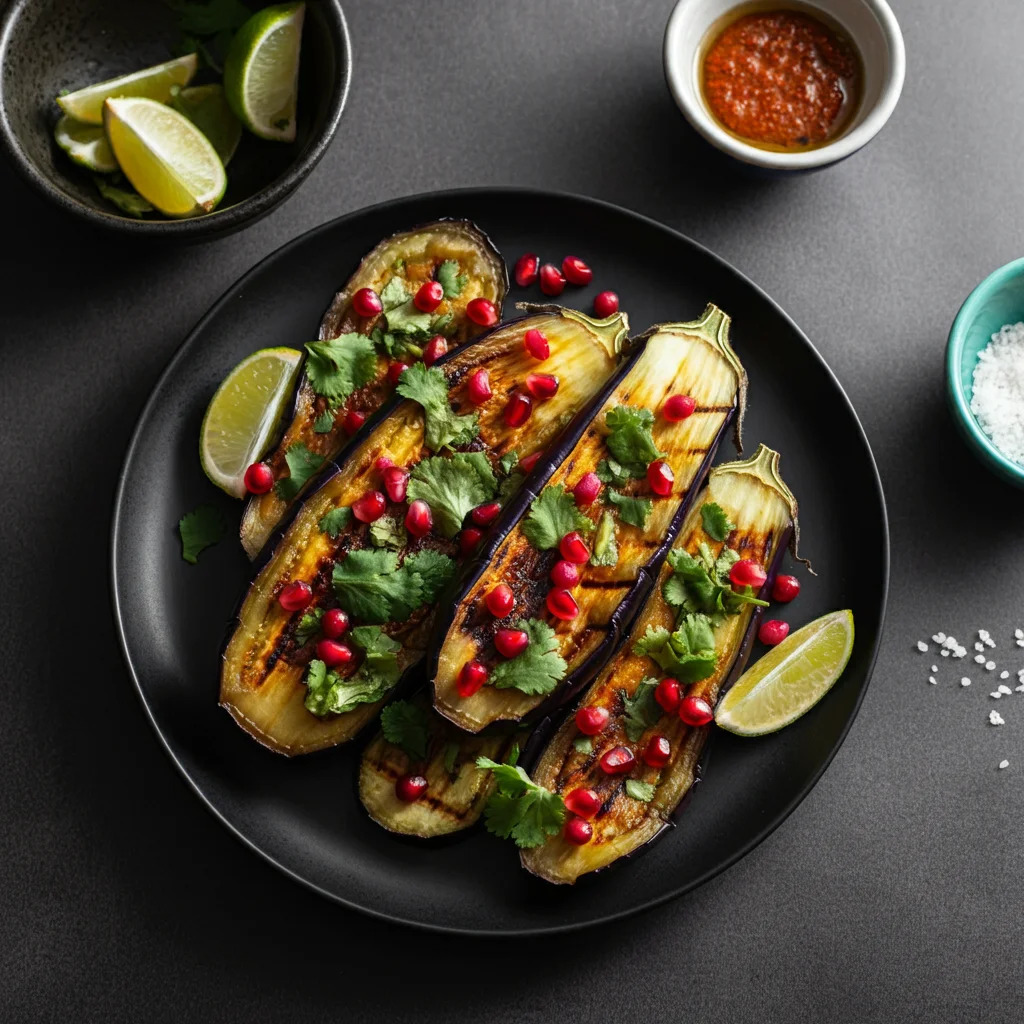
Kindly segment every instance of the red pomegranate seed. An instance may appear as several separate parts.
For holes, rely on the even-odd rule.
[[[668,463],[662,460],[658,460],[649,464],[647,468],[647,479],[652,490],[657,496],[665,497],[671,495],[674,482],[674,474]]]
[[[497,585],[488,592],[485,598],[485,603],[489,612],[496,618],[503,618],[510,614],[515,605],[515,597],[509,585],[502,583]]]
[[[349,617],[345,611],[339,608],[335,608],[327,611],[324,615],[321,622],[321,630],[328,639],[336,639],[342,635],[348,630],[350,622]]]
[[[391,466],[384,470],[382,476],[384,486],[389,498],[394,502],[399,503],[406,501],[409,477],[409,473],[401,467]]]
[[[383,515],[386,508],[386,499],[383,493],[375,490],[369,492],[358,499],[351,505],[354,517],[362,522],[371,523],[377,520]]]
[[[375,464],[375,468],[382,473],[386,470],[393,467],[395,465],[392,459],[386,456],[381,456],[376,459]]]
[[[591,841],[593,834],[593,828],[589,822],[581,818],[573,817],[566,821],[563,832],[566,841],[573,845],[580,846],[585,845]]]
[[[617,312],[619,308],[619,300],[616,293],[609,290],[600,293],[595,297],[593,307],[595,315],[599,318],[605,318],[610,316]]]
[[[474,553],[482,537],[482,531],[475,528],[466,528],[459,533],[459,545],[460,553],[464,558]]]
[[[780,620],[767,620],[761,624],[758,633],[759,640],[764,644],[770,646],[774,646],[780,643],[786,638],[790,631],[790,627],[788,623]]]
[[[559,551],[564,559],[578,565],[586,563],[590,556],[590,551],[579,532],[573,531],[564,536],[560,542]]]
[[[790,575],[781,575],[776,578],[771,592],[772,600],[782,603],[788,603],[797,597],[800,591],[800,582],[797,577]]]
[[[329,668],[349,663],[353,659],[353,654],[350,648],[334,639],[324,639],[319,641],[316,648],[317,656]]]
[[[535,329],[529,329],[524,336],[524,346],[528,353],[534,358],[541,361],[546,360],[550,354],[550,346],[545,334],[539,330]]]
[[[264,494],[270,491],[274,483],[273,472],[266,463],[258,462],[250,465],[244,473],[244,485],[247,491],[252,494]]]
[[[517,390],[510,398],[504,410],[504,420],[507,425],[514,428],[522,426],[530,417],[533,405],[531,398],[528,394]]]
[[[616,775],[628,773],[636,763],[636,758],[632,750],[623,746],[617,746],[604,754],[600,760],[600,765],[603,771],[610,775]]]
[[[478,661],[472,660],[462,665],[457,682],[457,689],[460,696],[464,698],[471,696],[479,690],[488,679],[489,673],[486,667]]]
[[[489,374],[486,369],[480,368],[470,378],[467,387],[468,396],[473,404],[478,406],[487,402],[493,396],[489,381]]]
[[[446,339],[442,335],[438,334],[433,336],[424,348],[423,355],[423,362],[428,367],[432,366],[436,361],[448,352],[448,344]]]
[[[730,581],[735,585],[740,587],[749,586],[758,589],[765,583],[767,576],[765,571],[761,565],[752,559],[741,559],[733,564],[729,572]]]
[[[696,400],[688,395],[677,395],[670,395],[663,404],[662,413],[665,419],[671,422],[681,421],[687,418],[693,413],[696,406]]]
[[[407,775],[397,780],[395,788],[396,794],[401,801],[409,803],[415,802],[428,789],[428,781],[421,775]]]
[[[356,433],[363,425],[367,417],[365,413],[355,410],[350,410],[346,415],[344,419],[344,428],[347,433],[351,435]]]
[[[394,361],[390,363],[388,370],[388,379],[392,386],[397,386],[402,373],[408,368],[408,364],[400,361]]]
[[[405,518],[405,526],[409,533],[418,538],[425,536],[430,532],[433,526],[432,512],[427,502],[421,499],[416,499],[410,505]]]
[[[381,313],[383,308],[381,300],[377,292],[370,288],[362,288],[353,293],[352,304],[355,311],[360,317],[374,317]]]
[[[697,727],[705,725],[712,721],[714,716],[713,709],[707,700],[699,696],[691,695],[685,697],[681,702],[678,713],[679,718],[686,724]]]
[[[669,740],[663,736],[657,735],[650,738],[644,753],[644,763],[650,767],[660,769],[667,764],[671,754],[671,746]]]
[[[466,307],[466,313],[469,319],[477,325],[487,327],[494,326],[498,321],[498,309],[492,301],[482,297],[469,300]]]
[[[543,294],[553,297],[560,295],[566,286],[566,279],[558,268],[554,264],[548,263],[541,266],[539,271],[540,287]]]
[[[604,729],[610,718],[610,712],[602,706],[593,705],[579,708],[575,715],[575,723],[580,732],[589,736],[597,735]]]
[[[503,628],[496,631],[494,639],[495,646],[502,656],[509,659],[514,658],[523,652],[529,644],[529,638],[525,631],[514,629]]]
[[[420,311],[426,313],[433,313],[440,304],[444,296],[443,286],[438,281],[426,281],[418,289],[413,299],[414,306]]]
[[[564,801],[567,810],[580,818],[587,819],[593,818],[600,809],[602,801],[599,795],[594,789],[578,788],[571,791],[565,796]]]
[[[295,581],[285,586],[277,597],[282,608],[290,612],[300,611],[306,608],[312,600],[313,595],[310,585],[304,581]]]
[[[679,683],[673,679],[666,678],[659,683],[655,691],[655,698],[660,707],[668,714],[672,714],[677,711],[681,700],[681,693]]]
[[[543,454],[543,449],[521,459],[519,465],[523,472],[528,474],[532,471]]]
[[[514,276],[517,284],[521,287],[527,287],[533,284],[538,277],[539,257],[532,253],[526,253],[517,260],[514,269]]]
[[[553,589],[548,592],[546,599],[546,605],[549,612],[555,617],[564,621],[572,621],[579,613],[579,606],[570,591],[566,589]]]
[[[539,400],[546,400],[554,397],[559,388],[559,380],[555,375],[530,373],[526,379],[526,386],[531,395]]]
[[[593,271],[583,260],[575,256],[566,256],[562,262],[562,272],[565,278],[573,285],[582,286],[589,284],[593,277]]]
[[[578,584],[580,577],[579,571],[576,565],[563,559],[555,563],[548,577],[557,588],[570,589]]]
[[[595,472],[588,472],[582,476],[573,489],[575,499],[577,506],[589,506],[595,501],[602,487],[601,481]]]
[[[475,507],[471,512],[471,517],[476,526],[485,527],[491,524],[501,511],[501,504],[494,502]]]

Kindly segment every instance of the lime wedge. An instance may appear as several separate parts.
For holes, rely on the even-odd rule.
[[[96,125],[103,124],[103,107],[105,100],[111,97],[144,97],[163,102],[169,101],[172,86],[185,86],[195,74],[198,66],[198,57],[193,53],[134,73],[95,84],[57,98],[57,102],[65,114],[79,121]]]
[[[774,732],[793,722],[817,703],[840,677],[851,655],[854,638],[854,622],[851,610],[841,610],[822,616],[790,635],[746,671],[720,702],[715,714],[716,723],[725,730],[743,736],[758,736]]]
[[[113,173],[119,168],[108,143],[102,126],[87,124],[65,115],[59,119],[54,129],[54,136],[58,146],[68,154],[72,161],[90,170],[102,173]]]
[[[242,134],[242,125],[229,106],[223,87],[217,83],[180,89],[173,88],[170,105],[192,121],[209,139],[226,167],[236,150]]]
[[[231,43],[224,65],[224,85],[231,107],[246,127],[261,138],[275,141],[292,142],[296,135],[296,109],[300,47],[305,4],[297,3],[267,7],[257,12],[239,29]]]
[[[155,207],[166,215],[177,217],[195,216],[212,210],[223,195],[227,180],[222,162],[210,141],[190,120],[166,105],[144,98],[107,99],[104,108],[104,120],[107,137],[122,171],[137,191]]]
[[[257,351],[237,365],[220,385],[207,408],[201,428],[200,453],[203,470],[212,482],[232,496],[243,497],[246,492],[243,481],[245,469],[263,455],[275,433],[292,393],[303,355],[295,350],[284,347]]]

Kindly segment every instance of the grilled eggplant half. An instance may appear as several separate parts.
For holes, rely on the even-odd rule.
[[[554,309],[501,325],[428,370],[420,363],[403,372],[398,389],[411,400],[395,400],[343,451],[276,542],[267,544],[266,561],[248,590],[223,655],[220,701],[242,728],[266,746],[285,754],[307,753],[347,741],[370,719],[407,671],[421,660],[433,628],[436,599],[457,571],[462,520],[476,505],[502,500],[502,490],[517,482],[512,464],[557,442],[565,431],[578,437],[615,368],[628,327],[622,313],[598,322],[575,311]],[[527,421],[512,427],[503,413],[536,362],[524,349],[523,337],[530,328],[544,331],[552,351],[544,366],[561,381],[555,397],[536,405]],[[395,498],[377,461],[384,458],[409,472],[407,499],[426,500],[432,511],[433,530],[418,538],[405,529],[407,505]],[[320,652],[322,615],[336,606],[344,610],[354,627],[337,641],[346,648],[347,660],[329,667]],[[468,400],[468,382],[480,367],[488,371],[493,398],[477,409]],[[550,471],[550,465],[537,463],[534,474]]]
[[[690,497],[700,487],[727,426],[734,421],[738,440],[746,387],[745,373],[728,341],[730,318],[711,304],[699,320],[653,327],[580,439],[567,449],[540,497],[526,489],[498,524],[508,530],[488,561],[481,559],[442,630],[432,673],[435,709],[463,729],[475,733],[498,720],[520,721],[550,711],[590,682],[613,651],[651,590],[661,564],[685,516]],[[566,531],[576,531],[590,548],[589,563],[577,565],[579,584],[570,592],[550,577],[556,563],[565,558],[560,541]],[[496,650],[501,629],[525,631],[531,645],[541,645],[552,654],[542,665],[530,650],[507,662]],[[486,596],[500,583],[512,589],[515,609],[502,620],[488,611]],[[659,498],[648,478],[648,462],[665,461],[675,475],[668,494]],[[573,490],[585,475],[596,473],[604,483],[600,497],[577,507]],[[691,414],[680,420],[665,415],[664,402],[671,395],[686,395],[696,402]],[[470,661],[485,666],[491,674],[487,684],[469,694],[462,673]],[[556,589],[565,608],[551,608]]]
[[[468,318],[467,304],[479,297],[493,302],[499,319],[508,284],[507,273],[502,257],[486,235],[468,220],[443,220],[391,236],[377,245],[364,259],[325,313],[319,332],[320,351],[307,356],[306,369],[297,385],[291,420],[277,445],[265,459],[278,482],[290,475],[286,453],[300,443],[316,456],[332,460],[347,442],[346,417],[352,412],[368,418],[392,395],[394,387],[387,374],[392,361],[411,363],[421,356],[423,347],[432,335],[442,333],[451,350],[486,330]],[[239,535],[249,557],[254,559],[299,494],[286,485],[249,499],[242,518]],[[445,296],[431,315],[422,314],[411,304],[414,293],[428,279],[443,282]],[[363,316],[354,308],[353,296],[368,287],[382,298],[384,309],[380,315]],[[338,369],[337,353],[321,344],[331,339],[341,339],[348,347],[340,375],[329,371]],[[316,373],[318,366],[326,367],[327,373]]]
[[[654,697],[658,681],[673,674],[685,695],[704,698],[712,708],[722,692],[743,672],[756,634],[761,608],[729,587],[728,569],[737,558],[751,559],[770,570],[760,596],[767,594],[785,547],[797,538],[797,504],[778,472],[779,454],[761,445],[751,459],[718,467],[711,472],[705,492],[695,501],[661,574],[658,589],[650,596],[626,643],[587,692],[580,707],[602,707],[611,714],[604,729],[589,740],[581,735],[573,716],[566,720],[545,748],[531,774],[536,783],[567,798],[574,790],[595,790],[601,805],[590,822],[594,835],[584,846],[572,845],[560,834],[520,856],[529,871],[553,883],[573,883],[580,875],[601,869],[645,846],[670,825],[672,815],[695,780],[698,763],[712,726],[687,726],[675,712],[667,713]],[[654,737],[666,738],[671,748],[667,762],[660,769],[646,764],[645,753]],[[622,749],[633,755],[632,767],[623,774],[611,774],[602,767],[602,759],[614,751],[613,761],[630,764]],[[708,516],[703,510],[713,502],[728,517]]]

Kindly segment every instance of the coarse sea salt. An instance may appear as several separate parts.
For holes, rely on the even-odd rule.
[[[989,712],[989,721],[991,725],[998,726],[1005,724],[1005,720],[997,711],[993,710]]]
[[[1010,762],[1004,758],[998,765],[999,769],[1004,769],[1009,767]]]
[[[973,372],[971,409],[982,428],[1000,450],[1013,461],[1024,466],[1024,322],[1005,325],[991,336],[990,344],[978,354],[978,360]]]

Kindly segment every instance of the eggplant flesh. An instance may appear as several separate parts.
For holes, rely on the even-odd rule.
[[[305,708],[303,675],[314,654],[316,637],[300,646],[296,632],[304,614],[336,606],[330,578],[334,564],[353,550],[369,547],[369,527],[353,519],[334,539],[317,526],[324,515],[382,486],[374,463],[383,455],[409,470],[426,455],[423,409],[416,402],[395,400],[362,437],[353,440],[340,464],[334,463],[275,543],[268,545],[265,562],[246,593],[222,659],[220,702],[244,730],[269,748],[288,755],[306,753],[348,741],[376,714],[384,700],[358,705],[354,710],[320,719]],[[478,409],[480,434],[470,447],[485,452],[493,465],[513,450],[523,457],[545,449],[567,431],[579,432],[594,396],[613,373],[627,327],[623,314],[599,322],[570,310],[553,310],[501,325],[437,364],[448,377],[450,405],[459,413],[475,411],[467,395],[468,379],[477,368],[487,368],[494,397]],[[552,349],[545,366],[563,382],[555,397],[536,406],[526,424],[512,428],[503,419],[505,400],[537,364],[524,349],[523,336],[531,327],[544,331]],[[421,660],[433,629],[435,606],[416,609],[406,621],[384,624],[384,632],[403,645],[397,660],[403,674]],[[285,585],[302,579],[313,589],[313,602],[301,612],[287,612],[276,599]],[[407,544],[400,557],[429,547],[458,559],[458,542],[433,534]],[[406,506],[389,503],[386,513],[404,519]]]
[[[487,330],[471,321],[465,311],[469,301],[480,296],[493,301],[499,314],[509,285],[504,261],[490,239],[471,222],[463,220],[443,220],[385,238],[363,260],[324,314],[318,335],[321,341],[349,333],[368,334],[384,320],[381,316],[366,318],[356,313],[351,304],[355,291],[368,287],[379,293],[395,275],[405,280],[411,295],[424,282],[433,278],[442,262],[455,259],[467,278],[459,296],[442,300],[435,315],[452,314],[453,318],[445,332],[450,350]],[[333,459],[349,439],[343,423],[348,412],[355,411],[369,417],[392,396],[393,387],[388,378],[389,357],[381,353],[374,378],[333,411],[333,425],[327,432],[314,431],[314,423],[329,408],[326,399],[316,394],[305,372],[299,379],[293,402],[292,417],[275,447],[264,459],[271,468],[276,481],[288,475],[286,451],[298,442],[328,460]],[[273,489],[265,495],[253,495],[246,504],[240,528],[240,540],[249,557],[254,559],[292,505]]]
[[[580,787],[597,790],[603,804],[592,821],[593,837],[585,846],[571,846],[560,834],[536,849],[522,851],[521,862],[531,872],[553,883],[571,884],[581,875],[601,869],[645,846],[664,830],[697,777],[697,766],[712,726],[689,727],[675,714],[663,714],[634,741],[626,733],[624,695],[633,696],[643,678],[661,679],[665,674],[649,656],[634,653],[633,646],[650,628],[675,628],[675,610],[663,600],[661,586],[673,571],[666,561],[657,588],[635,622],[629,639],[587,692],[580,706],[604,706],[611,714],[607,726],[593,740],[590,754],[575,750],[574,742],[580,735],[573,716],[567,718],[541,754],[530,775],[537,784],[564,795]],[[779,454],[762,445],[751,459],[718,467],[710,473],[707,487],[691,508],[674,548],[696,555],[701,543],[707,543],[716,557],[725,545],[771,569],[759,596],[765,598],[781,557],[797,529],[797,505],[778,473]],[[718,661],[711,676],[683,688],[687,694],[701,696],[714,706],[720,695],[743,671],[756,634],[761,608],[746,603],[737,615],[728,615],[714,631]],[[719,503],[736,526],[724,543],[714,541],[703,529],[700,508],[707,501]],[[622,744],[636,753],[636,764],[628,775],[608,775],[599,767],[602,754]],[[669,763],[660,770],[644,765],[642,753],[653,735],[666,736],[672,748]],[[652,800],[644,803],[625,792],[630,779],[655,786]]]
[[[665,452],[676,477],[670,497],[654,497],[647,480],[633,480],[619,489],[633,496],[653,498],[653,509],[644,528],[617,522],[618,560],[614,566],[581,565],[581,582],[573,592],[580,611],[572,621],[557,620],[545,607],[551,567],[561,557],[557,550],[537,551],[515,525],[469,582],[442,632],[433,675],[435,709],[461,728],[474,733],[497,721],[520,721],[531,715],[542,715],[567,700],[595,677],[648,595],[661,564],[683,520],[689,500],[702,483],[730,421],[736,424],[738,446],[747,377],[728,341],[729,317],[712,304],[698,321],[659,325],[645,335],[646,340],[579,440],[564,457],[547,483],[569,488],[607,457],[605,413],[619,405],[642,407],[656,414],[652,432],[657,447]],[[457,682],[463,664],[474,659],[490,667],[500,660],[492,642],[496,628],[531,616],[543,619],[555,630],[560,652],[569,669],[552,695],[528,695],[515,688],[499,689],[487,684],[467,699],[458,695]],[[509,620],[496,620],[487,612],[484,596],[499,582],[511,586],[517,602]],[[667,395],[689,394],[698,402],[693,415],[674,423],[659,414]],[[599,499],[584,511],[595,522],[610,508]],[[516,521],[525,512],[532,494],[525,492],[518,498]]]

